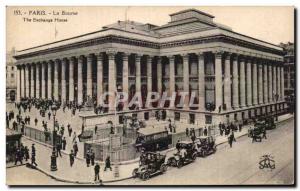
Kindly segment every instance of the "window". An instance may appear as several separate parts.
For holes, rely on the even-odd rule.
[[[174,120],[176,121],[180,121],[180,113],[179,112],[175,112],[174,115]]]
[[[189,116],[190,122],[189,120],[190,124],[195,124],[195,114],[189,114]]]
[[[11,75],[12,79],[14,76],[13,72]]]
[[[205,124],[211,124],[212,122],[212,116],[210,115],[205,115]]]

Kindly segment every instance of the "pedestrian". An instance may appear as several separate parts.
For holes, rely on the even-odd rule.
[[[205,126],[204,130],[203,134],[204,132],[204,136],[207,136],[208,135],[208,131],[206,126]]]
[[[100,166],[97,162],[94,168],[95,177],[94,180],[95,181],[99,180],[100,182],[100,174],[99,176],[100,170]]]
[[[20,149],[17,149],[15,156],[15,165],[17,165],[17,162],[21,162],[19,163],[23,164],[22,157],[22,155]]]
[[[266,134],[266,130],[264,126],[263,128],[262,132],[263,130],[263,134],[262,138],[263,138],[267,139]]]
[[[70,164],[71,168],[73,166],[75,157],[74,152],[72,149],[70,155],[69,153]]]
[[[62,157],[61,152],[62,146],[61,141],[58,141],[56,145],[57,156],[60,155],[58,156]]]
[[[241,122],[239,125],[239,132],[243,131],[242,130],[242,126],[243,126]]]
[[[77,156],[78,148],[78,146],[76,140],[73,146],[74,154],[75,158]]]
[[[50,110],[48,113],[48,120],[50,120],[51,116]]]
[[[76,133],[76,132],[73,133],[73,137],[72,141],[73,143],[76,142],[76,136],[77,138]]]
[[[29,158],[29,150],[27,146],[25,146],[24,151],[24,155],[26,163],[27,162]]]
[[[88,168],[90,165],[90,161],[91,157],[90,154],[90,150],[88,150],[86,154],[86,163]]]
[[[95,134],[97,134],[97,125],[95,125],[94,130]]]
[[[31,150],[33,154],[34,153],[36,152],[35,145],[36,144],[32,144]]]
[[[189,130],[190,129],[186,128],[186,135],[188,138],[189,134]]]
[[[180,142],[179,144],[180,140],[178,140],[176,144],[176,148],[179,153],[180,147]]]
[[[66,139],[67,138],[63,137],[62,144],[62,150],[66,150],[66,146],[67,142],[66,144]]]
[[[91,148],[91,154],[90,155],[91,161],[91,165],[94,166],[95,162],[95,154],[93,150]]]
[[[108,155],[105,161],[105,167],[104,171],[106,171],[107,167],[108,168],[112,171],[110,159],[110,155],[109,157]]]
[[[34,121],[35,122],[35,126],[37,126],[38,120],[36,117]]]
[[[82,134],[84,131],[84,127],[85,129],[83,122],[82,124]]]
[[[32,152],[31,159],[31,165],[34,166],[32,165],[38,166],[36,162],[36,158],[34,157],[36,157],[36,153],[34,152]]]
[[[67,125],[68,129],[69,137],[71,137],[72,133],[72,129],[70,125],[70,124]]]
[[[228,140],[230,147],[231,149],[232,147],[233,141],[236,141],[234,135],[233,131],[229,137],[228,136]]]

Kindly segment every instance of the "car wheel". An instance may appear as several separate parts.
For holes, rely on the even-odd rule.
[[[195,152],[192,156],[192,160],[195,161],[197,157],[197,154]]]
[[[150,175],[148,172],[145,172],[142,177],[143,180],[145,180],[149,179]]]
[[[137,173],[138,169],[137,168],[133,170],[132,174],[133,178],[136,178],[137,177]]]
[[[160,170],[163,174],[164,173],[167,171],[167,165],[163,164],[162,164],[160,168]]]
[[[183,166],[183,162],[179,160],[179,162],[178,160],[176,165],[179,169],[180,168]]]

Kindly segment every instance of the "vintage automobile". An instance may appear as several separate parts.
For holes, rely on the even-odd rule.
[[[196,148],[198,152],[198,156],[205,157],[216,152],[217,149],[215,144],[215,140],[213,136],[200,136],[195,139],[195,144],[197,144],[197,148]]]
[[[274,118],[272,117],[266,117],[264,121],[265,122],[265,126],[266,130],[271,130],[276,128],[276,126],[274,122]]]
[[[197,151],[195,147],[195,144],[191,141],[181,141],[176,144],[176,148],[178,149],[178,152],[173,155],[172,157],[168,158],[167,164],[170,166],[172,166],[180,168],[184,165],[192,162],[196,160],[197,156]]]
[[[255,123],[254,128],[249,129],[248,133],[248,137],[252,138],[252,142],[261,142],[262,140],[263,135],[266,133],[265,123],[263,121],[259,121]]]
[[[132,173],[132,175],[134,178],[138,177],[142,179],[142,180],[146,180],[150,178],[152,176],[161,173],[165,173],[167,170],[167,166],[165,163],[165,161],[166,155],[163,155],[159,153],[147,152],[145,153],[143,153],[140,158],[140,164],[139,168],[135,168]]]
[[[137,144],[135,145],[137,149],[138,150],[142,149],[146,151],[156,151],[163,150],[168,148],[169,144],[171,144],[171,137],[168,133],[168,131],[162,130],[156,131],[151,128],[143,128],[138,132],[138,136],[135,143]]]

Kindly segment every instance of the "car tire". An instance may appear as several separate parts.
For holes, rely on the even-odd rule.
[[[179,160],[179,162],[178,160],[176,164],[177,168],[181,168],[183,166],[183,162]]]
[[[192,161],[195,161],[197,157],[197,154],[195,152],[192,156]]]
[[[162,164],[160,168],[160,170],[163,174],[164,173],[167,171],[167,165],[163,164]]]
[[[137,177],[137,174],[138,168],[135,168],[132,173],[132,177],[135,178]]]
[[[145,172],[142,176],[142,178],[144,181],[149,179],[150,178],[150,174],[147,172]]]

